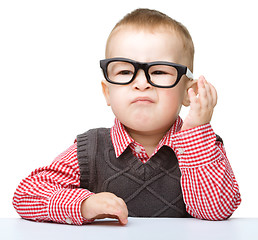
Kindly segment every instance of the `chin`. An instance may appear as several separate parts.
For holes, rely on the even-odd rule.
[[[155,126],[152,122],[152,124],[147,124],[144,122],[139,123],[139,122],[134,124],[130,125],[131,124],[127,125],[127,129],[131,131],[144,133],[149,134],[163,133],[167,131],[170,127],[171,126],[158,126],[156,123]]]

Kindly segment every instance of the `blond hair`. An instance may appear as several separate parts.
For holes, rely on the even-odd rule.
[[[145,29],[151,31],[155,30],[159,28],[163,28],[174,31],[181,38],[185,52],[189,58],[190,65],[189,67],[192,71],[193,69],[194,49],[194,45],[190,34],[186,27],[182,24],[163,13],[156,10],[153,10],[140,8],[135,10],[128,14],[115,25],[108,38],[106,48],[107,52],[108,45],[114,31],[119,28],[125,26],[132,26],[138,29]]]

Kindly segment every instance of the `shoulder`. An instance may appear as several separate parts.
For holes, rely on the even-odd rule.
[[[85,151],[88,148],[92,149],[89,151],[95,151],[98,146],[103,146],[107,144],[110,145],[111,140],[110,137],[110,128],[94,128],[96,129],[91,129],[81,134],[77,135],[77,152],[79,157],[80,155],[80,153]]]
[[[77,135],[77,142],[80,141],[82,141],[88,139],[90,137],[101,135],[105,135],[110,134],[110,128],[93,128],[95,129],[91,129],[81,134]]]
[[[60,160],[64,160],[68,161],[72,160],[73,162],[73,159],[76,159],[77,149],[77,143],[75,142],[74,144],[70,146],[70,147],[60,154],[55,158],[54,162],[59,162]]]

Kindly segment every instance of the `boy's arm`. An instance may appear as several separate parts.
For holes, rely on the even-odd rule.
[[[202,219],[213,220],[221,220],[229,218],[239,205],[241,201],[238,185],[228,160],[222,143],[212,130],[210,124],[206,124],[189,130],[182,131],[174,135],[174,141],[175,151],[178,157],[179,165],[182,175],[181,179],[182,189],[187,211],[194,217]]]
[[[198,93],[194,92],[193,88],[188,89],[188,93],[190,101],[190,110],[183,124],[181,131],[174,135],[174,146],[178,159],[182,175],[181,181],[182,185],[182,189],[187,210],[191,215],[197,218],[213,220],[218,220],[227,219],[239,205],[241,201],[238,185],[226,155],[221,139],[217,138],[209,123],[211,120],[214,108],[217,102],[217,94],[216,90],[202,75],[196,83]]]
[[[77,156],[77,145],[76,143],[67,150],[58,156],[50,166],[40,168],[31,173],[31,175],[22,181],[16,190],[13,200],[13,204],[16,210],[21,217],[37,221],[51,221],[60,223],[64,223],[80,225],[84,223],[91,222],[97,218],[115,218],[119,220],[122,225],[127,223],[128,212],[127,207],[124,201],[113,194],[104,192],[95,194],[85,189],[80,188],[80,173]]]
[[[68,149],[65,152],[58,156],[50,166],[40,168],[31,173],[31,175],[22,181],[16,190],[13,200],[13,205],[20,216],[24,218],[39,221],[50,221],[80,225],[88,221],[81,216],[81,203],[86,199],[93,194],[88,190],[80,188],[80,174],[77,157],[77,145],[76,143]]]

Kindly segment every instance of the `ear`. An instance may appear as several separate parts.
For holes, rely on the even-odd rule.
[[[195,94],[198,94],[198,90],[197,81],[199,80],[188,80],[186,84],[184,95],[183,104],[184,106],[188,106],[190,105],[190,101],[188,93],[188,91],[191,87],[194,90]]]
[[[110,106],[110,99],[109,88],[108,83],[104,80],[103,79],[101,83],[102,87],[102,91],[104,96],[106,100],[107,105]]]

